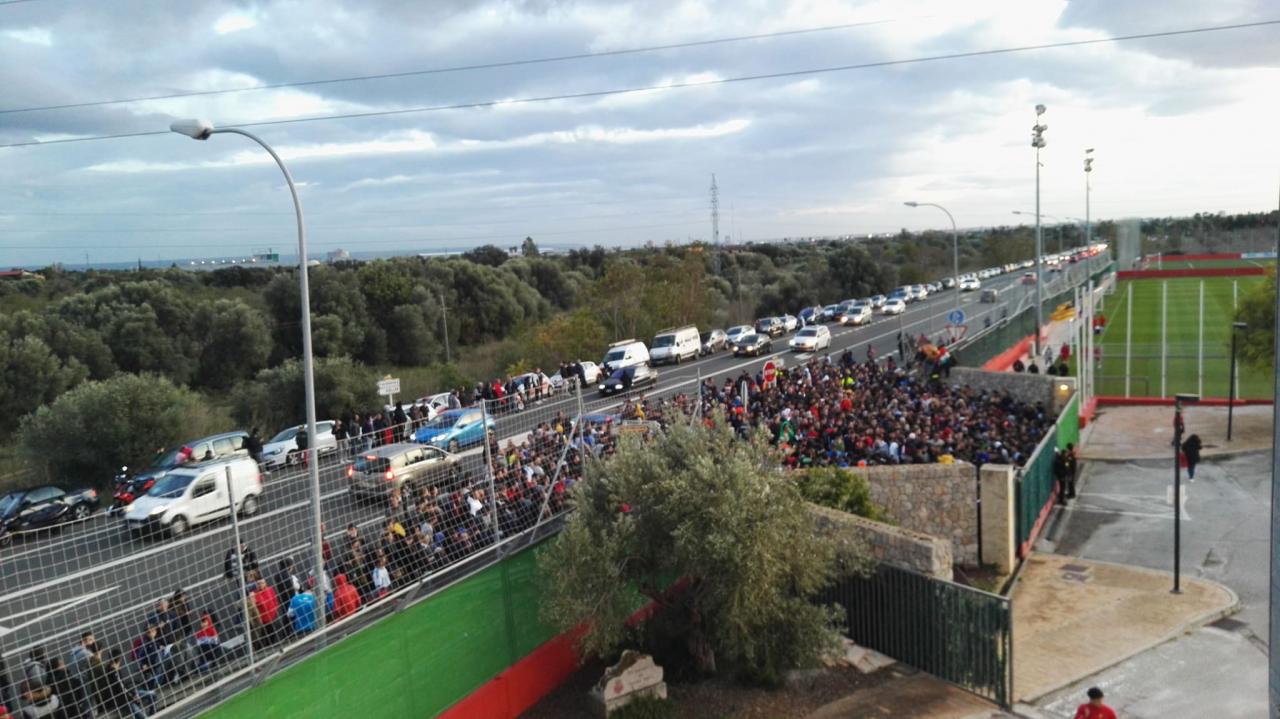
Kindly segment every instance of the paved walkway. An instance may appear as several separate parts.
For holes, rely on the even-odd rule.
[[[1138,406],[1134,407],[1100,406],[1094,419],[1082,433],[1080,455],[1082,459],[1110,461],[1167,458],[1172,462],[1172,434],[1173,408],[1166,406]],[[1226,441],[1227,408],[1187,406],[1183,413],[1186,435],[1199,434],[1204,445],[1202,457],[1270,449],[1272,442],[1272,407],[1260,405],[1234,407],[1233,438],[1229,445]]]
[[[806,719],[883,719],[887,718],[918,719],[994,719],[1012,716],[1001,711],[994,705],[938,679],[923,673],[913,673],[864,691],[860,691],[830,703],[810,714]],[[903,671],[898,669],[887,669],[882,671]]]
[[[1014,616],[1015,698],[1029,703],[1164,642],[1190,628],[1216,620],[1231,611],[1238,604],[1234,592],[1215,582],[1183,578],[1181,595],[1171,595],[1171,576],[1164,572],[1038,552],[1027,559],[1013,596]]]

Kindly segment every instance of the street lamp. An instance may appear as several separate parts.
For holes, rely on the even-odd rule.
[[[948,210],[940,205],[933,203],[925,203],[910,201],[906,201],[904,205],[915,208],[923,206],[936,208],[944,212],[948,217],[952,227],[953,253],[953,279],[955,283],[954,291],[955,293],[955,310],[959,311],[961,302],[961,292],[958,267],[958,236],[957,227],[953,216]]]
[[[170,125],[171,131],[199,140],[207,140],[211,135],[223,133],[241,135],[259,144],[274,160],[284,175],[294,204],[297,227],[300,279],[302,348],[304,369],[305,406],[310,455],[307,459],[311,489],[310,501],[312,517],[314,560],[320,592],[319,603],[323,607],[324,560],[323,555],[323,532],[321,528],[320,486],[317,462],[317,436],[310,308],[309,301],[308,256],[302,208],[295,184],[285,164],[272,147],[252,133],[236,128],[215,128],[208,121],[197,119],[175,121]],[[320,610],[316,612],[317,626],[324,626],[324,612]]]
[[[1233,322],[1231,337],[1231,353],[1229,373],[1229,392],[1227,438],[1228,443],[1232,440],[1233,414],[1237,391],[1236,387],[1237,369],[1237,347],[1238,331],[1247,329],[1247,322]]]
[[[1181,472],[1180,460],[1182,448],[1182,438],[1185,428],[1182,416],[1182,403],[1194,403],[1199,401],[1199,395],[1191,394],[1176,394],[1175,398],[1174,435],[1173,445],[1174,449],[1174,510],[1175,514],[1174,533],[1174,585],[1171,593],[1180,594],[1180,533],[1181,511],[1181,488],[1180,484]]]
[[[1090,177],[1092,169],[1094,147],[1085,149],[1084,167],[1084,171],[1086,178],[1086,205],[1085,228],[1085,239],[1086,247],[1091,246],[1090,197]]]
[[[1042,104],[1037,104],[1035,108],[1036,122],[1032,129],[1032,145],[1035,149],[1036,169],[1035,192],[1036,196],[1035,201],[1036,228],[1035,235],[1036,269],[1036,285],[1035,290],[1036,312],[1036,330],[1034,336],[1034,348],[1035,356],[1039,357],[1041,353],[1041,333],[1043,326],[1043,306],[1042,295],[1043,273],[1043,254],[1040,205],[1040,150],[1047,146],[1043,134],[1047,129],[1047,125],[1040,122],[1040,117],[1046,112],[1046,107]]]

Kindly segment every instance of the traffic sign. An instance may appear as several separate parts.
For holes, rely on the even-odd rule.
[[[775,381],[777,368],[774,362],[772,360],[765,362],[764,369],[764,378],[766,383],[771,383]]]
[[[949,323],[955,325],[961,325],[965,323],[966,315],[962,309],[957,308],[948,313],[947,318]]]
[[[378,381],[378,395],[393,396],[400,393],[400,380],[397,378],[392,378],[388,376]]]

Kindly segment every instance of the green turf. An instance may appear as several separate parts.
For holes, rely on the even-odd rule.
[[[1180,269],[1224,269],[1247,268],[1265,268],[1274,267],[1276,261],[1272,259],[1222,259],[1200,260],[1187,260],[1172,258],[1165,258],[1159,262],[1154,259],[1148,260],[1144,268],[1148,270],[1163,269],[1167,270]]]
[[[1129,396],[1170,397],[1177,393],[1199,393],[1206,397],[1228,397],[1228,389],[1231,324],[1233,320],[1233,284],[1241,297],[1265,278],[1260,276],[1129,280],[1118,283],[1116,292],[1106,298],[1102,311],[1108,319],[1106,329],[1096,345],[1102,349],[1102,364],[1096,371],[1095,392],[1099,395],[1125,395],[1125,374],[1129,377]],[[1269,398],[1273,396],[1273,377],[1269,369],[1256,369],[1240,364],[1239,396],[1243,398]],[[1204,284],[1203,365],[1200,359],[1200,283]],[[1162,296],[1167,284],[1166,328],[1163,343],[1165,358],[1162,374]],[[1130,293],[1132,297],[1132,335],[1127,339],[1129,322],[1127,308]],[[1126,373],[1126,347],[1129,351],[1129,369]]]

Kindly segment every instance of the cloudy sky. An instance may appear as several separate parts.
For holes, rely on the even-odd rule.
[[[709,183],[714,172],[720,188],[721,235],[753,239],[943,227],[941,212],[903,207],[911,199],[947,205],[962,227],[1015,223],[1034,206],[1033,106],[1047,104],[1042,211],[1066,218],[1084,215],[1083,150],[1096,147],[1092,213],[1099,218],[1273,209],[1280,180],[1280,136],[1274,129],[1280,104],[1280,26],[913,63],[740,82],[526,103],[511,100],[687,83],[1277,19],[1280,9],[1262,0],[1163,0],[1157,13],[1147,0],[1016,1],[651,0],[644,2],[309,0],[258,2],[30,0],[0,5],[0,145],[152,131],[161,134],[0,149],[0,265],[223,256],[270,247],[289,253],[294,241],[292,211],[280,175],[267,156],[244,138],[221,134],[202,144],[164,131],[174,118],[201,117],[222,125],[506,101],[490,106],[263,125],[252,129],[279,149],[300,184],[314,252],[413,250],[516,243],[527,234],[547,245],[632,244],[710,238]],[[824,30],[637,53],[615,51],[820,28]],[[255,86],[387,74],[398,77],[210,94]],[[27,111],[42,107],[192,93],[196,96]],[[512,65],[517,61],[582,54],[597,57]],[[404,74],[495,63],[502,67]]]

